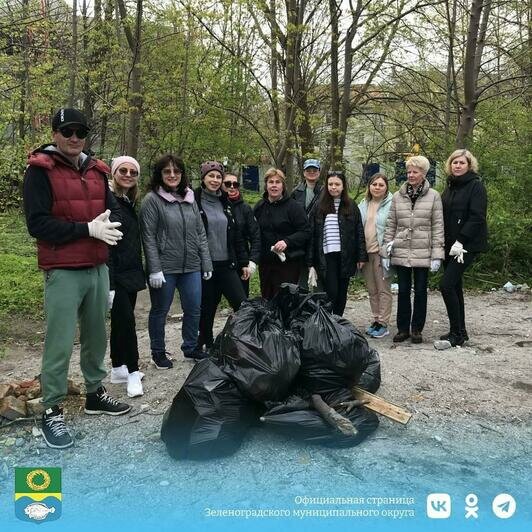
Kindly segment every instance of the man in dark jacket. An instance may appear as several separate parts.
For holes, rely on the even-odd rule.
[[[323,186],[319,181],[321,166],[320,161],[316,159],[306,159],[303,164],[303,172],[304,180],[294,188],[290,197],[298,203],[304,208],[308,218],[310,219],[316,208]],[[300,278],[298,283],[301,288],[308,289],[308,268],[302,267]],[[320,279],[318,289],[321,291],[323,287]]]
[[[68,370],[73,347],[78,319],[80,328],[80,363],[87,391],[85,410],[87,414],[121,415],[129,411],[131,407],[110,397],[101,383],[106,374],[104,359],[107,344],[106,329],[106,317],[109,293],[108,258],[108,245],[115,245],[122,235],[118,228],[121,222],[110,222],[110,209],[116,209],[116,203],[108,187],[106,175],[110,170],[103,162],[82,152],[89,129],[86,117],[76,109],[61,108],[52,118],[53,144],[44,145],[30,154],[24,180],[24,206],[28,230],[37,240],[39,268],[45,272],[45,294],[46,334],[41,373],[41,383],[43,398],[42,434],[48,446],[55,448],[66,448],[74,443],[66,427],[60,402],[66,397]]]

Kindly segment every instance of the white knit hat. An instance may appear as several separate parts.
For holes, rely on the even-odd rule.
[[[136,169],[140,175],[140,165],[136,159],[132,157],[128,156],[119,156],[112,160],[111,167],[111,174],[114,175],[116,171],[121,165],[125,163],[129,163],[133,165]]]

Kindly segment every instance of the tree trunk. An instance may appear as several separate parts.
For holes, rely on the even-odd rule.
[[[78,38],[77,31],[77,0],[73,0],[72,11],[72,55],[70,69],[69,101],[69,106],[74,108],[75,104],[76,81],[77,69],[77,42]]]

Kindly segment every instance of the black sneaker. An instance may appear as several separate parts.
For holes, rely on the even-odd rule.
[[[162,370],[170,369],[173,368],[173,363],[166,355],[166,353],[153,353],[152,356],[152,360],[157,369]]]
[[[42,418],[42,427],[41,431],[44,439],[48,447],[59,449],[67,448],[73,445],[73,440],[68,430],[64,421],[63,409],[56,405],[44,411]]]
[[[423,339],[421,331],[417,331],[413,330],[411,336],[411,342],[415,344],[419,344],[423,342]]]
[[[469,340],[469,336],[468,335],[467,330],[463,329],[465,330],[460,331],[460,336],[464,339],[462,340],[467,341]],[[452,333],[450,332],[447,333],[447,334],[440,336],[440,340],[449,340],[450,337]]]
[[[208,352],[201,349],[197,349],[193,351],[188,353],[184,353],[184,357],[191,360],[198,361],[204,359],[211,357],[210,356]]]
[[[398,332],[393,338],[393,342],[396,343],[402,342],[409,338],[410,336],[409,332],[403,331],[398,331]]]
[[[125,403],[121,403],[109,395],[104,387],[100,386],[96,392],[86,394],[86,402],[84,412],[91,415],[98,414],[104,414],[116,416],[125,414],[131,410],[131,406]]]

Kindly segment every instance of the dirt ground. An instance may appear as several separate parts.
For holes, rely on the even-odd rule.
[[[75,434],[75,447],[62,451],[47,449],[31,421],[0,427],[0,481],[10,478],[13,466],[48,464],[62,466],[65,486],[83,478],[83,488],[70,491],[83,495],[85,506],[104,504],[110,509],[124,491],[124,482],[140,490],[156,486],[162,491],[160,507],[175,508],[176,499],[187,505],[188,511],[201,513],[210,497],[224,492],[224,502],[242,506],[259,504],[253,494],[260,493],[260,504],[267,504],[268,496],[291,502],[296,495],[339,494],[354,496],[362,489],[367,493],[403,495],[453,490],[462,497],[471,491],[489,496],[498,491],[529,493],[532,449],[531,399],[532,389],[531,354],[532,311],[530,293],[508,293],[497,291],[466,296],[467,328],[471,339],[465,347],[436,352],[431,342],[448,329],[445,311],[440,293],[429,293],[428,315],[423,344],[393,344],[390,337],[369,340],[381,355],[382,385],[378,394],[414,413],[407,427],[382,418],[378,430],[359,446],[351,449],[328,449],[302,444],[257,428],[251,431],[239,452],[231,457],[206,463],[174,462],[167,454],[159,435],[162,416],[193,365],[182,359],[180,351],[180,325],[175,307],[167,325],[167,349],[175,354],[174,369],[161,372],[150,364],[147,318],[149,302],[144,292],[138,302],[138,331],[145,396],[129,400],[134,407],[129,415],[115,418],[83,415],[83,397],[70,397],[65,406],[67,422]],[[41,341],[30,343],[19,338],[7,346],[0,362],[0,382],[27,379],[39,373]],[[365,328],[370,320],[368,298],[362,295],[349,298],[346,316],[358,327]],[[81,383],[77,345],[70,365],[73,378]],[[106,384],[109,392],[126,401],[125,385]],[[43,323],[32,324],[37,338],[42,338]],[[226,318],[220,315],[215,322],[219,332]]]

